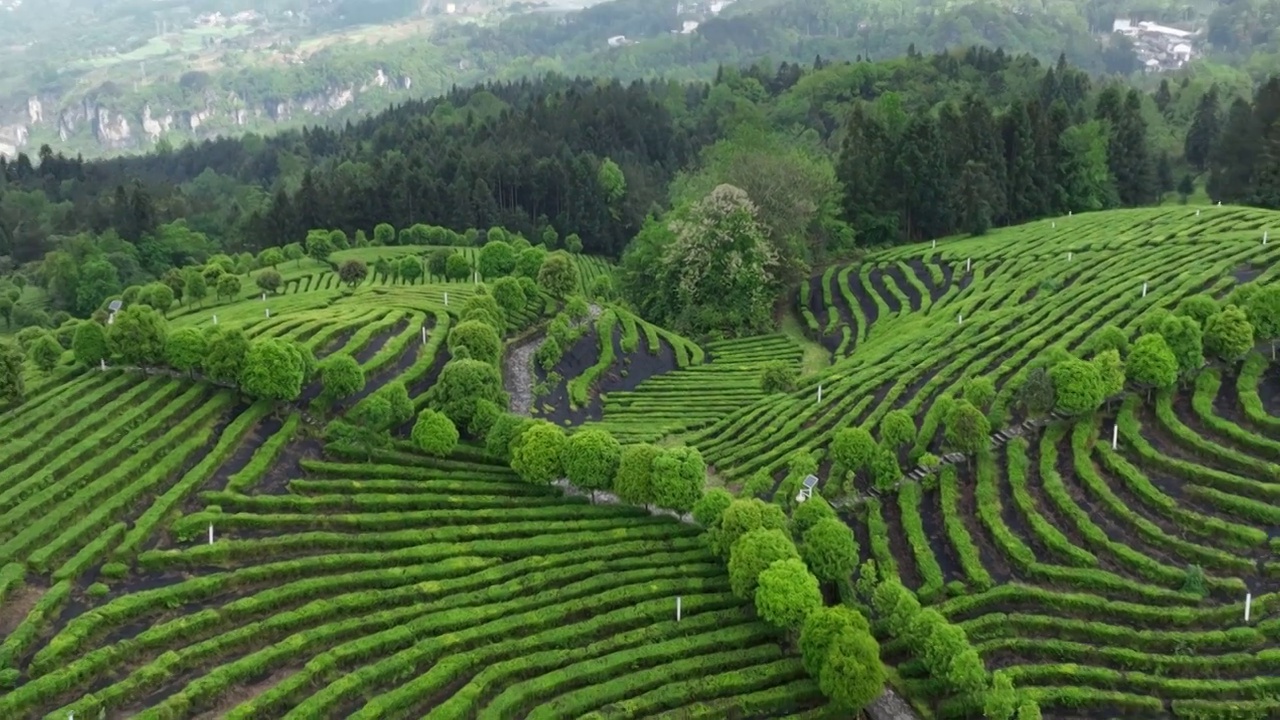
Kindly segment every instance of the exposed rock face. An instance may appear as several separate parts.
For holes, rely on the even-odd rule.
[[[0,154],[13,155],[24,150],[35,127],[52,126],[62,143],[88,133],[104,148],[112,151],[146,147],[172,131],[186,136],[209,137],[229,127],[247,127],[259,122],[283,123],[309,116],[321,118],[351,107],[363,93],[379,89],[392,92],[411,90],[413,82],[411,77],[390,75],[384,68],[378,68],[364,83],[331,87],[321,92],[248,104],[236,92],[206,91],[200,107],[187,109],[144,106],[139,114],[121,112],[116,103],[107,98],[85,97],[72,100],[38,96],[16,98],[6,111],[0,109]]]

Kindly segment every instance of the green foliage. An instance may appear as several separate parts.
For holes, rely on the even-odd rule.
[[[291,401],[297,399],[301,393],[305,372],[305,368],[296,350],[288,342],[274,338],[264,338],[253,341],[246,352],[240,379],[240,385],[246,393],[255,398],[278,401]]]
[[[493,283],[492,294],[493,298],[505,315],[508,322],[512,322],[518,313],[523,310],[528,303],[528,299],[519,281],[512,277],[500,277]]]
[[[891,491],[902,478],[902,472],[895,452],[887,448],[878,448],[872,459],[869,467],[874,485],[877,490],[883,492]],[[948,423],[948,430],[952,426]]]
[[[241,293],[241,281],[236,275],[223,275],[218,278],[216,287],[216,291],[219,298],[235,298]]]
[[[428,276],[443,278],[447,278],[447,270],[450,258],[458,254],[456,250],[449,248],[435,248],[427,257],[426,264]]]
[[[1203,323],[1203,342],[1205,351],[1228,363],[1240,361],[1254,345],[1254,331],[1244,312],[1234,305],[1229,305],[1209,317]]]
[[[666,449],[654,459],[651,468],[651,479],[654,495],[654,503],[661,507],[672,509],[682,513],[688,512],[701,496],[706,479],[706,465],[699,451],[691,446]]]
[[[762,391],[767,394],[792,392],[795,388],[799,376],[798,369],[791,363],[780,360],[774,360],[764,363],[760,375],[760,386]]]
[[[1047,368],[1037,367],[1029,370],[1025,378],[1019,387],[1017,393],[1017,403],[1032,417],[1042,417],[1049,414],[1053,409],[1056,403],[1055,391],[1052,379]]]
[[[510,244],[502,240],[491,240],[482,247],[478,254],[477,263],[477,269],[484,280],[489,281],[509,274],[514,270],[516,265],[517,255]]]
[[[334,250],[333,242],[328,232],[318,230],[314,230],[308,233],[305,243],[306,255],[319,262],[326,262]]]
[[[760,574],[776,561],[790,559],[801,560],[793,541],[780,529],[757,529],[745,533],[734,542],[729,553],[728,571],[732,590],[735,595],[745,600],[753,599]]]
[[[267,268],[258,272],[254,279],[256,286],[265,292],[275,294],[283,284],[283,278],[279,272],[271,268]]]
[[[819,687],[834,708],[854,717],[882,694],[888,674],[881,660],[879,645],[868,630],[854,627],[847,627],[838,633],[831,643],[818,675]]]
[[[1131,349],[1126,368],[1128,379],[1140,388],[1146,389],[1171,387],[1178,379],[1178,365],[1177,360],[1161,335],[1152,333],[1140,336]]]
[[[0,398],[13,404],[19,404],[27,394],[27,390],[22,378],[22,350],[11,342],[0,339]]]
[[[1256,287],[1256,291],[1252,293],[1242,307],[1254,331],[1255,338],[1261,340],[1272,340],[1280,336],[1280,284],[1273,283],[1263,286],[1243,286],[1247,287]]]
[[[153,308],[143,305],[135,305],[126,308],[118,313],[107,334],[108,344],[112,356],[121,358],[124,362],[141,366],[159,366],[165,361],[165,346],[168,329],[164,318]]]
[[[1114,349],[1107,349],[1094,356],[1091,361],[1098,374],[1102,389],[1102,397],[1109,398],[1116,396],[1123,392],[1126,378],[1125,373],[1125,366],[1119,351]]]
[[[1121,358],[1126,357],[1130,346],[1128,334],[1114,324],[1108,323],[1101,328],[1091,336],[1085,346],[1084,351],[1086,355],[1095,356],[1107,350],[1116,350]]]
[[[653,475],[654,460],[662,454],[662,450],[656,446],[648,444],[623,445],[620,457],[618,470],[614,482],[614,489],[621,499],[631,504],[649,506],[657,501],[657,491],[655,487]]]
[[[577,272],[570,257],[563,252],[557,252],[547,255],[538,272],[537,281],[540,288],[556,298],[562,298],[573,292],[577,288],[578,279]]]
[[[691,512],[694,520],[706,529],[717,528],[724,513],[734,500],[733,496],[726,490],[722,488],[709,488],[694,506]]]
[[[821,495],[814,494],[811,498],[797,505],[791,513],[791,527],[792,535],[798,540],[802,539],[805,533],[820,521],[830,519],[837,519],[838,517],[834,509]]]
[[[1056,410],[1068,416],[1080,415],[1092,412],[1100,406],[1104,398],[1104,386],[1097,367],[1085,361],[1072,357],[1055,364],[1048,372],[1053,384]]]
[[[881,443],[885,448],[896,449],[913,445],[916,441],[918,431],[913,417],[907,410],[899,408],[889,411],[881,420],[879,427],[880,439]]]
[[[319,365],[323,396],[327,402],[335,402],[356,394],[364,388],[366,380],[363,369],[355,358],[348,353],[340,352],[332,355]]]
[[[866,618],[854,608],[838,605],[829,607],[824,607],[812,613],[806,618],[798,638],[798,644],[803,664],[811,677],[818,677],[826,661],[832,645],[845,630],[852,630],[862,632],[870,632],[870,626]]]
[[[1189,317],[1171,315],[1164,320],[1155,331],[1164,338],[1167,346],[1175,358],[1179,375],[1187,375],[1201,368],[1204,363],[1204,353],[1201,326]]]
[[[992,675],[992,687],[984,693],[983,702],[983,709],[984,717],[990,720],[1011,720],[1017,707],[1018,697],[1012,681],[1007,672],[999,670]]]
[[[205,375],[215,382],[234,385],[240,381],[249,347],[249,341],[240,328],[232,326],[216,326],[207,331],[207,354],[203,364]]]
[[[1182,592],[1205,597],[1207,594],[1207,589],[1205,583],[1205,575],[1202,567],[1193,563],[1187,567],[1183,584],[1181,588]]]
[[[421,412],[412,429],[411,438],[417,447],[427,453],[439,457],[447,457],[454,450],[459,440],[459,434],[451,419],[440,413],[429,409]]]
[[[410,284],[422,277],[424,272],[421,261],[415,256],[407,256],[400,259],[396,264],[396,271],[399,277]]]
[[[500,362],[503,346],[497,331],[490,324],[477,320],[466,320],[452,327],[448,337],[448,347],[450,352],[456,355],[461,347],[466,347],[470,358],[495,365]]]
[[[996,391],[994,382],[990,377],[982,376],[970,379],[964,386],[962,398],[984,412],[995,397]]]
[[[511,458],[511,447],[513,442],[523,431],[533,424],[533,419],[509,413],[505,413],[497,416],[485,438],[487,452],[505,461],[509,462]]]
[[[168,334],[166,343],[165,354],[169,365],[180,371],[193,373],[202,365],[208,350],[208,342],[204,333],[193,327],[182,327]]]
[[[818,521],[804,533],[801,548],[801,553],[810,570],[821,580],[827,582],[837,582],[844,581],[851,577],[857,565],[859,554],[858,545],[850,528],[838,518],[832,517]]]
[[[514,266],[513,273],[516,277],[527,278],[537,281],[542,267],[548,255],[547,249],[533,247],[521,251],[518,255]]]
[[[948,446],[958,451],[969,454],[976,453],[988,444],[991,428],[986,416],[977,408],[966,400],[956,401],[946,418],[944,437]]]
[[[1204,328],[1209,318],[1219,313],[1220,309],[1218,303],[1212,296],[1202,293],[1184,297],[1178,304],[1174,314],[1189,317],[1197,322]]]
[[[444,366],[437,381],[427,393],[427,402],[429,407],[442,413],[451,419],[457,427],[467,427],[476,411],[478,401],[487,400],[505,408],[508,401],[498,369],[491,363],[473,359],[454,359]]]
[[[755,606],[761,619],[780,629],[793,630],[800,628],[808,616],[821,608],[823,600],[818,581],[800,559],[782,559],[774,562],[758,575],[758,586],[754,593]],[[838,683],[833,681],[831,690]]]
[[[27,356],[35,365],[39,369],[45,372],[51,371],[60,360],[63,350],[61,346],[50,332],[41,330],[39,335],[30,343],[27,352]]]
[[[358,285],[364,282],[368,275],[368,269],[366,264],[362,261],[358,259],[348,259],[341,263],[338,270],[338,275],[342,282],[353,288]]]
[[[773,489],[775,483],[773,478],[766,472],[762,470],[753,474],[745,483],[742,489],[741,496],[745,498],[762,498]]]
[[[486,323],[496,330],[499,336],[505,331],[506,325],[502,311],[494,297],[486,293],[477,292],[467,299],[462,308],[461,317],[462,321],[478,321]]]
[[[879,447],[869,431],[862,427],[846,427],[836,432],[831,442],[830,451],[833,460],[849,471],[856,472],[864,468],[868,468],[879,453]]]
[[[88,367],[95,367],[99,365],[101,360],[106,359],[109,355],[106,329],[99,323],[92,321],[87,321],[78,325],[75,334],[72,345],[73,354],[77,362]]]
[[[568,441],[563,429],[546,421],[535,421],[535,423],[524,431],[513,449],[511,465],[525,482],[542,485],[549,484],[564,473],[561,458]]]
[[[589,490],[612,490],[614,478],[617,474],[622,452],[622,446],[613,436],[606,431],[598,429],[587,429],[576,432],[567,439],[561,458],[561,463],[567,478],[577,487]]]
[[[744,534],[757,530],[775,530],[784,531],[787,527],[787,517],[779,506],[755,498],[734,500],[722,515],[720,525],[708,533],[708,540],[712,550],[722,558],[729,558],[733,546]]]

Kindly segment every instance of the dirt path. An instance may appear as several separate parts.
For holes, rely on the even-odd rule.
[[[510,349],[504,360],[504,386],[510,398],[509,408],[512,413],[524,416],[530,416],[533,403],[533,387],[534,383],[533,358],[540,343],[545,336],[545,332],[537,332]],[[585,322],[590,322],[598,318],[603,310],[594,303],[589,306],[590,310],[589,318]]]

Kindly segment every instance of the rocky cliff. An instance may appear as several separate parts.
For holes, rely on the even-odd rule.
[[[334,85],[319,92],[290,97],[249,100],[243,92],[208,89],[184,107],[164,107],[156,103],[144,103],[138,110],[130,110],[126,99],[86,96],[67,98],[34,96],[12,103],[7,112],[0,112],[0,154],[11,157],[20,152],[31,152],[31,146],[47,142],[54,150],[90,147],[95,154],[147,149],[166,137],[175,145],[189,139],[200,139],[243,131],[261,124],[275,125],[323,119],[353,106],[363,97],[372,93],[407,95],[414,85],[411,77],[392,78],[379,67],[375,73],[359,84]]]

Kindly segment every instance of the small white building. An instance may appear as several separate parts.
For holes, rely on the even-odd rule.
[[[681,34],[691,34],[699,27],[700,23],[696,21],[684,21],[682,25]]]
[[[620,47],[627,44],[627,41],[625,35],[620,35],[608,38],[607,42],[610,47]]]

